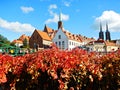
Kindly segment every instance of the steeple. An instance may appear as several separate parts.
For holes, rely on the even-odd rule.
[[[108,29],[108,24],[106,22],[106,30],[105,34],[106,36],[106,40],[109,40],[110,42],[111,38],[110,33]]]
[[[100,21],[100,27],[99,38],[100,39],[104,40],[104,34],[102,30],[102,25]]]
[[[62,19],[62,15],[60,11],[59,18],[58,25],[58,29],[62,29],[63,28]]]

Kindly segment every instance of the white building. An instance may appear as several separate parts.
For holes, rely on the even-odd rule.
[[[110,52],[118,50],[119,46],[118,48],[118,44],[117,46],[116,43],[108,41],[105,41],[101,39],[98,39],[98,40],[91,42],[88,43],[87,46],[89,49],[89,51],[101,52],[105,53],[103,52]]]
[[[61,20],[61,18],[60,16],[58,23],[58,29],[54,36],[52,40],[60,49],[64,50],[68,49],[66,50],[71,50],[76,47],[79,46],[85,45],[84,44],[94,40],[93,38],[88,38],[84,36],[73,34],[67,31],[63,28],[63,24]]]

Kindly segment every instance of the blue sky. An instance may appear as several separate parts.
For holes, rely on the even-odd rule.
[[[89,37],[93,37],[97,39],[98,38],[99,28],[99,23],[101,22],[103,27],[103,31],[107,30],[105,28],[106,21],[107,22],[109,27],[109,31],[111,32],[111,38],[114,39],[120,39],[120,1],[118,0],[0,0],[0,34],[1,34],[6,37],[11,41],[20,37],[22,34],[31,35],[35,29],[43,30],[45,25],[45,24],[50,27],[54,29],[57,29],[57,23],[59,19],[60,10],[61,12],[63,24],[65,29],[72,33],[76,34],[80,34]]]

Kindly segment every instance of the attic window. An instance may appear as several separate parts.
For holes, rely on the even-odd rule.
[[[61,35],[60,36],[59,34],[58,39],[61,39]]]

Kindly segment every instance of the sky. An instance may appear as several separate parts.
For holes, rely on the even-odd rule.
[[[91,38],[92,37],[98,40],[100,28],[100,23],[101,21],[103,31],[105,32],[106,30],[106,22],[108,25],[108,27],[111,34],[111,40],[120,39],[120,1],[118,0],[0,0],[0,34],[7,38],[8,40],[13,41],[14,39],[18,39],[22,34],[25,34],[31,36],[35,29],[42,30],[44,29],[45,24],[49,27],[53,29],[57,30],[57,24],[59,19],[59,15],[61,14],[62,22],[63,22],[63,26],[65,29],[66,30],[74,34],[80,34]]]

